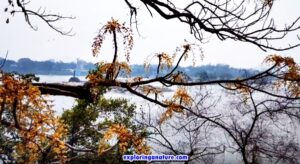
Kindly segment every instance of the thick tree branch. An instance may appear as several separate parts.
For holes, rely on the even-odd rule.
[[[92,101],[93,99],[93,97],[90,91],[90,87],[89,83],[84,84],[86,85],[80,86],[75,86],[62,84],[54,83],[33,83],[33,85],[38,87],[40,90],[42,95],[43,94],[47,94],[57,96],[67,96],[82,99],[88,99],[86,100]]]

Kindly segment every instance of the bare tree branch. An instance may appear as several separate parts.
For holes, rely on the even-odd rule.
[[[190,26],[191,33],[200,41],[203,41],[205,32],[215,35],[221,40],[232,39],[253,44],[265,51],[269,49],[270,50],[282,51],[298,47],[300,44],[299,38],[296,44],[288,44],[282,47],[278,47],[269,43],[272,41],[283,40],[291,32],[300,31],[300,24],[299,26],[300,16],[289,25],[287,25],[283,28],[277,28],[273,18],[269,18],[272,7],[272,5],[266,5],[265,3],[259,4],[261,2],[250,2],[243,0],[237,2],[233,0],[221,1],[210,1],[206,0],[202,1],[187,1],[184,7],[177,7],[177,5],[168,0],[167,1],[153,0],[140,0],[147,8],[152,16],[151,10],[148,9],[149,6],[161,16],[166,19],[177,19],[181,22]],[[134,8],[132,3],[127,3],[130,9]]]

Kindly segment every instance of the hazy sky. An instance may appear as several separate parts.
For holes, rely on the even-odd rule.
[[[63,20],[56,25],[66,30],[73,28],[74,36],[70,37],[60,35],[48,27],[40,19],[32,19],[33,23],[39,27],[38,31],[33,30],[24,22],[24,17],[20,14],[10,18],[10,23],[6,25],[5,21],[8,15],[3,12],[8,2],[2,0],[0,3],[0,57],[4,56],[7,50],[10,52],[8,58],[16,60],[20,58],[27,57],[36,60],[46,60],[50,59],[66,61],[74,61],[78,58],[93,62],[97,62],[103,60],[111,60],[113,52],[110,47],[111,43],[106,44],[102,54],[96,58],[92,57],[91,48],[92,42],[101,26],[113,17],[123,22],[129,22],[129,11],[123,0],[111,0],[107,1],[95,0],[89,0],[85,1],[81,0],[32,0],[31,4],[33,8],[37,9],[41,6],[53,13],[59,13],[66,16],[76,16],[75,20]],[[190,34],[188,26],[180,23],[177,20],[167,21],[156,15],[152,18],[142,5],[138,14],[139,28],[141,36],[138,36],[136,32],[135,43],[131,56],[130,63],[134,64],[138,63],[142,65],[147,56],[161,51],[172,53],[176,47],[182,44],[184,39],[197,43]],[[220,63],[229,64],[235,67],[251,68],[256,68],[260,67],[265,56],[271,54],[276,53],[293,57],[300,63],[300,48],[295,49],[283,52],[263,52],[255,46],[250,44],[231,41],[221,42],[212,37],[208,43],[204,44],[200,44],[204,52],[204,57],[203,61],[199,61],[197,65],[206,64],[215,64]],[[279,27],[283,27],[285,23],[289,23],[299,15],[300,0],[276,0],[273,9],[273,13]],[[295,36],[291,36],[290,41],[294,41]],[[191,64],[189,61],[183,65]]]

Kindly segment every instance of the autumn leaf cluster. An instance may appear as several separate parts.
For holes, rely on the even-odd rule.
[[[136,134],[131,131],[125,126],[121,124],[114,124],[109,127],[109,128],[105,133],[99,144],[99,153],[102,154],[110,148],[108,141],[112,139],[115,135],[116,136],[118,141],[119,151],[121,154],[125,154],[130,150],[128,149],[133,149],[135,153],[140,154],[150,154],[150,148],[148,147],[144,138],[138,134]]]
[[[38,88],[32,85],[31,79],[27,79],[17,75],[9,74],[1,74],[0,99],[0,116],[2,125],[13,134],[17,136],[15,147],[15,153],[12,155],[20,162],[29,162],[38,161],[41,157],[43,152],[49,149],[53,156],[62,162],[64,162],[66,158],[65,154],[67,149],[63,141],[65,134],[65,126],[54,114],[54,112],[51,107],[41,94]]]

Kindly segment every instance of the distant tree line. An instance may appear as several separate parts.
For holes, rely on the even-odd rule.
[[[44,75],[72,75],[74,70],[79,70],[81,71],[76,71],[77,73],[75,74],[80,75],[85,75],[87,74],[89,69],[94,68],[94,66],[92,63],[88,63],[79,59],[76,64],[76,62],[71,62],[67,63],[60,61],[49,60],[43,61],[34,61],[28,58],[22,58],[17,61],[10,60],[6,60],[4,65],[3,70],[7,72],[17,72],[23,74],[28,74],[30,73]],[[1,62],[5,59],[1,58],[0,58],[0,62]]]
[[[88,71],[95,68],[95,64],[81,60],[77,60],[77,62],[66,62],[50,60],[42,61],[35,61],[28,58],[22,58],[17,61],[11,60],[6,60],[4,65],[3,70],[7,72],[17,72],[23,74],[28,74],[30,73],[44,75],[73,75],[73,71],[76,70],[76,75],[87,75]],[[189,79],[206,81],[204,80],[230,79],[233,79],[239,77],[246,77],[252,75],[258,71],[251,69],[232,68],[228,65],[222,64],[218,64],[216,65],[206,65],[194,67],[193,66],[183,67],[179,67],[178,71],[185,73]],[[132,69],[131,76],[141,76],[152,77],[156,76],[157,65],[150,65],[146,70],[143,65],[132,65]],[[162,75],[169,71],[167,69],[161,72]],[[5,60],[0,57],[0,64]]]
[[[226,80],[238,78],[236,77],[248,77],[258,72],[258,71],[253,69],[249,69],[233,68],[228,65],[224,64],[220,64],[214,65],[208,64],[210,65],[204,65],[195,67],[191,66],[185,67],[179,67],[177,72],[181,72],[185,74],[190,79],[199,81],[211,80],[226,79]],[[144,66],[142,65],[133,65],[131,66],[132,70],[132,74],[133,76],[137,76],[144,75],[148,77],[152,77],[156,76],[157,65],[151,65],[145,70]],[[165,74],[173,68],[169,68],[171,69],[166,69],[160,72],[161,76]]]

